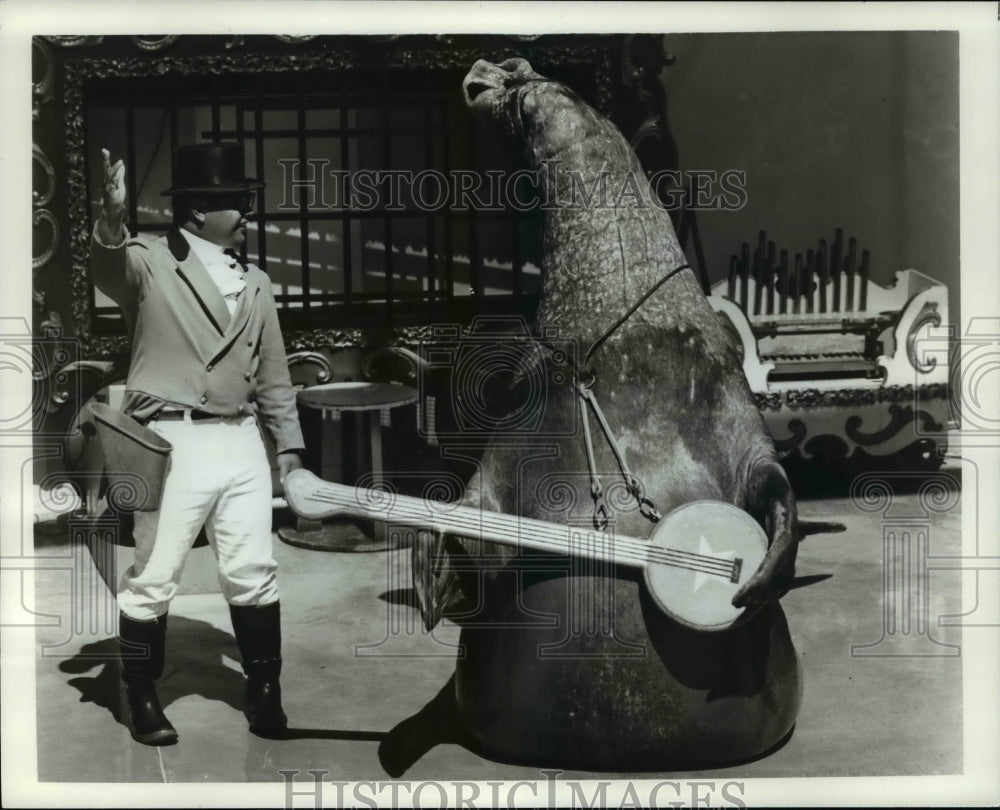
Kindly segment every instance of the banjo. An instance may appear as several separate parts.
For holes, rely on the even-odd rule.
[[[649,593],[660,609],[680,623],[698,630],[724,630],[745,612],[730,603],[733,596],[758,568],[767,550],[767,534],[749,514],[727,502],[707,500],[688,502],[661,518],[650,538],[646,540],[453,504],[400,495],[385,490],[358,488],[327,482],[306,469],[297,469],[285,476],[284,487],[288,505],[301,519],[318,520],[335,516],[362,518],[557,554],[581,557],[642,569]]]

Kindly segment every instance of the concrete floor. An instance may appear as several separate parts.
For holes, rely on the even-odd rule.
[[[134,743],[116,715],[119,697],[113,638],[114,605],[85,555],[76,555],[78,570],[39,571],[36,577],[36,610],[46,614],[78,617],[62,626],[38,628],[37,691],[38,779],[42,782],[280,782],[282,769],[326,771],[325,780],[387,780],[376,753],[383,734],[429,702],[451,675],[458,628],[447,620],[431,635],[424,632],[417,611],[408,605],[409,553],[404,551],[355,554],[310,552],[276,541],[284,621],[284,705],[292,727],[288,740],[267,741],[248,734],[240,709],[242,679],[226,606],[218,593],[186,593],[175,598],[169,623],[167,670],[160,687],[161,701],[180,735],[179,745],[155,749]],[[804,696],[797,726],[788,743],[765,758],[730,769],[669,774],[671,778],[696,777],[720,778],[959,774],[963,761],[961,629],[938,626],[938,617],[961,612],[961,573],[946,570],[884,586],[883,533],[927,528],[932,556],[954,556],[961,552],[961,518],[958,492],[949,507],[927,514],[915,489],[893,498],[890,512],[865,512],[845,496],[801,500],[800,519],[843,523],[847,531],[808,536],[800,549],[798,575],[816,581],[791,591],[783,601],[804,671]],[[495,763],[455,744],[435,746],[405,773],[404,779],[541,779],[537,768]],[[35,535],[38,555],[71,556],[66,537],[50,530]],[[195,549],[190,567],[211,566],[209,549]],[[82,589],[93,607],[72,611]],[[924,595],[929,625],[917,624]],[[563,777],[598,778],[598,774],[581,772]]]

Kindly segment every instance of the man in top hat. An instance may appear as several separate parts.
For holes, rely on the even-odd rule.
[[[241,143],[182,146],[173,153],[173,186],[163,193],[172,197],[174,228],[161,239],[128,238],[124,228],[126,196],[123,161],[111,165],[109,151],[103,150],[103,207],[93,233],[90,269],[93,283],[121,307],[132,345],[123,411],[164,437],[173,447],[159,510],[134,513],[135,562],[125,573],[118,593],[120,650],[134,739],[151,746],[175,743],[178,734],[162,712],[153,682],[163,670],[166,619],[187,555],[203,525],[218,562],[220,586],[227,601],[246,676],[246,712],[252,732],[267,736],[279,733],[288,725],[280,701],[280,611],[271,536],[272,475],[257,421],[274,437],[281,480],[301,463],[302,435],[269,278],[257,266],[241,264],[234,253],[245,243],[246,218],[263,183],[244,175],[244,153]]]

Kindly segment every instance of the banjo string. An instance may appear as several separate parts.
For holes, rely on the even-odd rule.
[[[567,541],[563,530],[556,528],[542,528],[531,526],[535,542],[557,551],[571,550],[574,545],[591,550],[596,556],[632,560],[638,563],[653,562],[728,578],[734,569],[735,561],[680,549],[663,549],[627,539],[605,541],[605,536],[594,533],[578,535]],[[468,518],[455,514],[448,517],[456,534],[462,531],[462,523],[470,534],[477,535],[483,527],[501,535],[509,535],[508,543],[521,545],[520,533],[510,534],[508,523],[512,518],[505,516],[498,519],[486,517]],[[343,507],[343,499],[331,494],[316,493],[306,499]],[[416,513],[402,516],[424,523],[426,516]],[[487,511],[479,515],[489,515]]]

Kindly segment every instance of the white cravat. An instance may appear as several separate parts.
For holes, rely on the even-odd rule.
[[[183,228],[179,230],[203,265],[222,295],[231,316],[235,313],[239,296],[246,287],[243,269],[236,258],[227,255],[222,247],[201,238]]]

